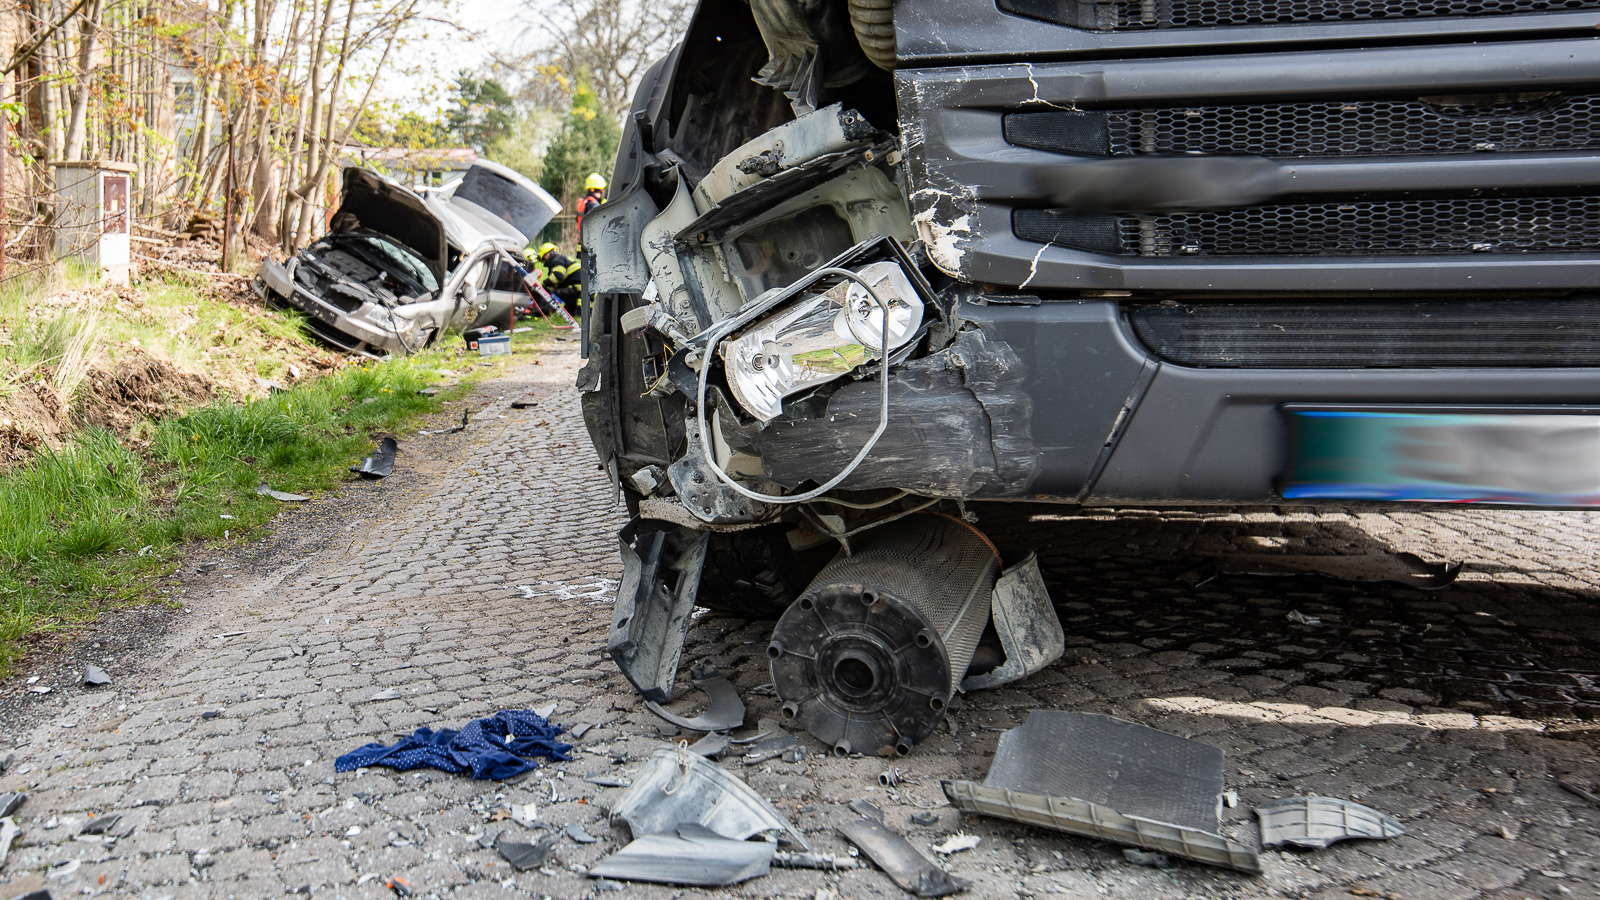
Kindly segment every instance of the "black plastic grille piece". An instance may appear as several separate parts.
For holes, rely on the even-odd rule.
[[[1157,357],[1185,366],[1234,368],[1479,367],[1600,367],[1600,301],[1586,297],[1573,299],[1425,301],[1323,301],[1292,303],[1142,304],[1126,306],[1127,317],[1140,341]]]
[[[1169,215],[1119,218],[1122,252],[1148,257],[1293,255],[1317,256],[1415,255],[1526,252],[1600,251],[1600,196],[1388,200],[1273,205]]]
[[[1566,96],[1553,94],[1506,97],[1445,97],[1409,100],[1376,100],[1107,111],[1110,155],[1195,152],[1256,154],[1277,157],[1323,157],[1586,149],[1600,146],[1600,105],[1594,95]]]
[[[1540,12],[1600,9],[1600,0],[997,0],[1000,10],[1095,32],[1124,32],[1162,29],[1348,22],[1511,15]]]
[[[1084,156],[1124,156],[1149,153],[1242,153],[1284,158],[1600,149],[1600,95],[1546,94],[1448,96],[1393,100],[1364,100],[1133,109],[1051,111],[1012,113],[1003,118],[1006,141],[1019,146]]]

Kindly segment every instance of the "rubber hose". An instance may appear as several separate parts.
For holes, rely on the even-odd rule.
[[[851,22],[861,48],[870,61],[884,71],[894,72],[896,65],[896,45],[893,22],[893,0],[847,0]]]

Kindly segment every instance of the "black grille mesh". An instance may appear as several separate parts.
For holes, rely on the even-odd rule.
[[[1160,358],[1183,365],[1228,368],[1469,367],[1587,367],[1600,365],[1600,302],[1587,299],[1420,302],[1329,301],[1310,303],[1135,305],[1127,308],[1128,319],[1141,342]]]
[[[1600,147],[1600,103],[1594,95],[1540,97],[1478,98],[1469,103],[1463,98],[1440,98],[1436,100],[1369,100],[1105,111],[1110,155],[1195,152],[1256,154],[1277,157],[1329,157],[1363,155],[1427,154],[1584,149]]]
[[[1117,224],[1123,253],[1152,257],[1205,255],[1226,256],[1280,255],[1341,256],[1583,251],[1600,250],[1600,196],[1575,196],[1363,201],[1340,203],[1285,204],[1146,217],[1122,217]]]
[[[1141,0],[999,0],[1001,10],[1092,31],[1120,32],[1156,29],[1351,22],[1416,18],[1446,18],[1507,15],[1538,12],[1600,9],[1600,0]]]

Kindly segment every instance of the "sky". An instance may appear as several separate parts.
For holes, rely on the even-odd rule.
[[[425,37],[417,37],[402,51],[397,50],[393,63],[380,79],[378,88],[384,99],[401,104],[401,108],[427,112],[437,108],[443,101],[443,92],[452,83],[460,69],[474,71],[484,67],[496,52],[517,52],[518,44],[536,40],[530,34],[529,24],[536,14],[538,0],[449,0],[449,12],[444,14],[462,27],[428,23]]]

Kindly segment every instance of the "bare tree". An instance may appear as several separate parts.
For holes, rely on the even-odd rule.
[[[547,34],[548,44],[520,58],[503,58],[496,61],[499,72],[528,72],[518,93],[531,106],[553,106],[580,81],[594,92],[602,107],[620,116],[629,107],[633,91],[646,71],[681,38],[693,6],[691,0],[557,0],[528,5],[528,12],[539,24],[528,32],[532,38]]]

